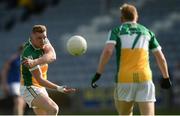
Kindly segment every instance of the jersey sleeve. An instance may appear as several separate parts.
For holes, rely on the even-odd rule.
[[[22,52],[20,59],[21,63],[22,64],[25,59],[33,59],[33,56],[30,50],[28,48],[26,49]],[[38,65],[34,67],[30,68],[23,65],[23,67],[24,67],[30,71],[32,71],[39,68],[39,66]]]
[[[116,42],[119,37],[118,38],[119,28],[115,28],[111,30],[110,29],[108,36],[108,41],[107,39],[106,43],[111,43],[116,44]]]
[[[161,47],[158,42],[156,38],[154,33],[152,32],[150,32],[150,36],[151,36],[149,43],[149,49],[153,52],[159,50],[161,50]]]
[[[32,59],[31,56],[32,58],[31,54],[28,54],[28,50],[26,49],[21,53],[20,62],[21,60],[21,64],[24,60],[29,58]]]

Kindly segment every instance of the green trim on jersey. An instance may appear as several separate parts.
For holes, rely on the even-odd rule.
[[[149,36],[149,49],[152,50],[158,48],[160,46],[158,42],[155,37],[154,33],[152,32],[148,29],[142,25],[137,23],[127,22],[128,23],[124,23],[120,26],[118,26],[114,28],[110,31],[110,33],[108,37],[108,41],[114,41],[116,44],[116,48],[115,46],[116,51],[116,55],[117,69],[115,80],[117,83],[118,79],[118,73],[120,66],[121,50],[122,46],[121,39],[121,35],[128,35],[137,34],[136,39],[135,38],[134,42],[132,46],[132,49],[136,47],[135,46],[137,42],[140,37],[140,36],[144,35],[145,36]]]
[[[35,49],[31,44],[32,43],[29,42],[25,43],[22,54],[21,55],[21,65],[24,59],[25,60],[27,58],[32,59],[36,59],[38,58],[44,54],[43,50],[39,49]],[[29,72],[29,68],[28,68],[23,65],[22,66],[22,70],[21,74],[22,72],[22,76],[24,80],[24,85],[27,86],[33,85],[32,80],[32,75],[30,71]]]
[[[160,45],[159,44],[156,38],[155,39],[155,34],[152,32],[150,32],[151,38],[149,44],[149,49],[151,50],[156,48]]]
[[[143,35],[148,35],[149,37],[150,33],[149,35],[149,30],[145,27],[137,23],[125,23],[121,25],[120,35],[128,34],[129,35],[136,34],[140,32],[142,36]]]
[[[134,41],[131,49],[134,49],[136,44],[137,44],[138,40],[140,39],[141,33],[137,33],[137,35]]]
[[[117,72],[116,70],[117,74],[116,72],[115,82],[118,82],[118,73],[120,66],[119,68],[120,64],[120,60],[121,56],[120,58],[121,54],[121,51],[118,52],[118,49],[121,49],[121,43],[120,39],[117,39],[116,48],[116,56],[117,68]]]

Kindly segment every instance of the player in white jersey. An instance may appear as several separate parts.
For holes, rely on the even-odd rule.
[[[154,102],[156,101],[155,96],[155,89],[154,85],[152,81],[152,73],[149,64],[149,50],[152,51],[156,59],[158,65],[162,74],[163,78],[162,77],[161,87],[167,89],[171,87],[171,84],[168,71],[166,60],[161,50],[161,47],[155,37],[154,33],[142,25],[137,23],[138,18],[138,14],[135,6],[129,4],[125,4],[120,8],[121,12],[121,19],[122,25],[114,28],[110,31],[109,36],[104,49],[101,55],[97,71],[92,80],[91,85],[94,88],[98,87],[95,82],[99,79],[101,75],[113,52],[114,47],[116,49],[117,67],[117,72],[114,96],[115,102],[116,107],[119,114],[124,115],[131,115],[133,111],[133,107],[135,102],[137,102],[139,106],[142,115],[154,115]]]

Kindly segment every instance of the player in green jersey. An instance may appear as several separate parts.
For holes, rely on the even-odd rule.
[[[155,89],[154,85],[152,81],[152,73],[149,64],[149,50],[152,51],[156,59],[158,65],[162,74],[163,78],[162,77],[161,87],[167,89],[171,87],[171,84],[168,71],[166,60],[161,50],[161,47],[158,42],[153,33],[148,29],[142,25],[137,23],[138,19],[138,14],[135,6],[129,4],[125,4],[120,8],[121,14],[121,19],[122,25],[114,28],[110,31],[109,36],[104,49],[101,55],[97,71],[92,80],[91,85],[93,88],[97,88],[96,82],[100,77],[113,52],[114,48],[116,49],[117,67],[115,90],[114,95],[115,103],[118,113],[122,115],[131,115],[133,111],[133,107],[135,102],[137,102],[139,106],[142,115],[154,115],[154,111],[155,93]]]
[[[47,38],[46,29],[47,28],[43,25],[34,25],[32,31],[29,41],[25,43],[22,54],[21,55],[21,86],[20,90],[21,94],[28,105],[34,109],[35,114],[40,115],[57,115],[59,111],[59,108],[57,104],[49,97],[47,92],[45,88],[55,89],[56,90],[60,92],[67,93],[71,93],[76,91],[76,89],[62,86],[59,86],[47,80],[47,76],[48,64],[56,59],[56,54],[54,49]]]

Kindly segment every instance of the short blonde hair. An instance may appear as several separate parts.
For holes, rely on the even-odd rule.
[[[46,26],[42,25],[34,25],[32,29],[32,32],[35,33],[35,32],[42,33],[46,31],[47,31],[47,30]]]
[[[138,13],[136,7],[133,5],[125,3],[126,4],[124,4],[120,7],[121,15],[124,19],[128,21],[132,21],[136,19],[137,21],[138,17]]]

